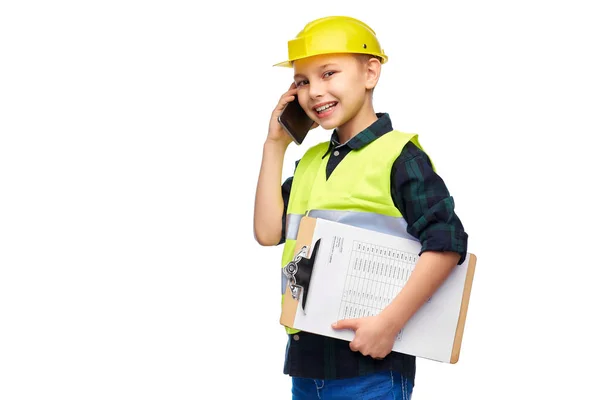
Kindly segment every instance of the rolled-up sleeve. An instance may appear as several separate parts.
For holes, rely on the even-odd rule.
[[[450,194],[443,179],[435,172],[428,156],[413,143],[409,143],[405,147],[393,166],[391,178],[391,193],[395,204],[407,222],[407,232],[420,241],[422,247],[419,255],[426,251],[449,251],[458,253],[460,257],[459,264],[466,259],[468,236],[460,220],[455,211],[454,199]]]

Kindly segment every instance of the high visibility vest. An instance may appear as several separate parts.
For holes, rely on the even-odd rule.
[[[407,231],[407,224],[392,199],[390,177],[393,164],[407,143],[411,142],[423,150],[418,141],[418,135],[392,130],[361,149],[350,151],[326,180],[326,168],[329,158],[333,156],[331,152],[323,158],[329,146],[329,142],[320,143],[308,149],[297,165],[293,179],[286,217],[285,241],[281,263],[283,269],[293,258],[297,235],[301,218],[306,215],[312,217],[330,220],[415,240]],[[285,290],[285,281],[282,273],[282,303]],[[287,333],[292,334],[300,331],[286,326]]]

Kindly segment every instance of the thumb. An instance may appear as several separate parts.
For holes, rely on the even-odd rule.
[[[357,330],[360,324],[358,319],[345,319],[336,322],[332,324],[332,328],[335,329],[351,329],[355,331]]]

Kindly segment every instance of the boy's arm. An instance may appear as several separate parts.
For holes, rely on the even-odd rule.
[[[286,230],[287,210],[291,193],[292,186],[293,182],[293,176],[287,178],[281,186],[281,194],[283,202],[283,209],[281,219],[280,240],[278,244],[284,244],[286,240]],[[295,166],[297,167],[299,160],[296,160]]]
[[[419,240],[422,246],[419,259],[404,288],[380,315],[387,321],[391,330],[396,333],[400,330],[417,310],[429,299],[445,280],[455,266],[463,262],[466,256],[467,242],[468,237],[460,220],[454,210],[454,202],[442,178],[435,172],[427,155],[410,142],[395,164],[392,176],[392,194],[395,203],[407,222],[408,232]]]
[[[407,222],[407,231],[421,242],[422,247],[419,259],[407,283],[393,301],[376,317],[342,320],[332,326],[336,329],[352,329],[356,331],[355,339],[349,344],[351,349],[376,358],[385,357],[391,350],[398,333],[412,316],[442,284],[454,267],[466,258],[467,236],[460,220],[454,211],[454,203],[442,179],[435,173],[427,155],[410,142],[395,163],[392,174],[391,191],[394,202]]]
[[[282,223],[282,218],[284,211],[284,204],[281,186],[282,170],[285,152],[292,140],[290,136],[284,131],[278,121],[278,117],[282,112],[286,105],[294,99],[297,92],[294,82],[287,91],[283,94],[271,115],[267,139],[264,144],[261,166],[256,190],[254,214],[254,237],[262,245],[277,245],[281,241]]]
[[[262,245],[275,245],[280,243],[282,234],[282,217],[284,213],[284,205],[281,182],[282,178],[282,167],[287,144],[275,143],[267,140],[263,147],[263,157],[256,191],[254,215],[254,234],[257,241]]]

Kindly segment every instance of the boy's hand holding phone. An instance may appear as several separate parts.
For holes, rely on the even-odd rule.
[[[315,122],[310,119],[302,109],[299,104],[297,98],[297,89],[295,83],[292,83],[289,89],[281,96],[280,100],[272,114],[269,126],[269,131],[267,139],[277,143],[281,143],[286,146],[293,141],[300,145],[308,131],[318,126]]]
[[[273,111],[270,120],[267,141],[270,141],[287,145],[292,142],[292,138],[288,135],[278,121],[279,117],[288,103],[294,100],[297,90],[295,83],[293,83],[288,90],[281,97],[277,105]]]

